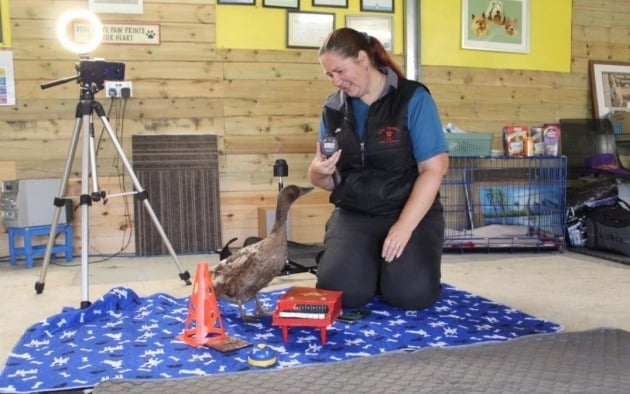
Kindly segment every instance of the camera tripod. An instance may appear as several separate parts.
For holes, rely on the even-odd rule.
[[[150,216],[160,235],[164,244],[179,270],[179,276],[187,285],[191,284],[189,271],[184,271],[169,240],[162,227],[148,199],[148,193],[144,190],[127,159],[120,143],[108,120],[102,105],[94,99],[94,93],[102,88],[102,80],[86,81],[92,75],[87,74],[55,81],[41,85],[43,89],[73,80],[78,79],[81,86],[80,100],[76,108],[76,119],[67,158],[63,172],[63,176],[58,195],[54,200],[54,210],[50,234],[47,243],[39,279],[35,286],[36,294],[42,294],[44,287],[46,274],[55,240],[55,236],[61,213],[69,197],[65,197],[68,181],[77,147],[81,136],[82,153],[81,174],[81,193],[78,199],[81,207],[81,235],[82,299],[80,307],[85,308],[91,305],[89,298],[89,281],[88,258],[89,234],[89,208],[93,201],[97,202],[107,197],[104,191],[99,190],[98,181],[96,173],[96,159],[93,116],[94,113],[99,117],[118,155],[135,187],[135,191],[131,193],[141,200],[146,211]],[[92,183],[92,193],[89,193],[90,179]],[[125,195],[122,193],[115,196]]]

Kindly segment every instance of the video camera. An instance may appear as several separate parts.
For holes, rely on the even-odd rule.
[[[79,73],[78,82],[87,85],[96,85],[98,91],[104,87],[104,81],[124,81],[125,75],[125,64],[120,62],[108,62],[102,59],[97,59],[91,60],[82,60],[74,66]]]

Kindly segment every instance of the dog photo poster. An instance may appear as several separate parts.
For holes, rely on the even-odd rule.
[[[462,0],[462,48],[469,49],[525,53],[529,52],[529,0]]]

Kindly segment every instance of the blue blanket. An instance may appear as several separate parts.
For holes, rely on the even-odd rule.
[[[10,354],[0,377],[0,392],[31,392],[76,389],[96,386],[98,382],[113,378],[136,379],[169,379],[256,369],[247,362],[251,347],[225,353],[205,347],[193,347],[182,342],[176,338],[183,331],[188,313],[190,297],[177,298],[161,293],[141,298],[130,288],[116,287],[87,308],[66,310],[30,327]],[[442,298],[431,307],[423,310],[399,310],[374,299],[367,307],[372,313],[366,319],[353,323],[334,322],[327,330],[327,343],[322,345],[318,328],[290,327],[288,343],[283,342],[280,328],[272,325],[270,317],[255,323],[242,323],[236,304],[220,301],[219,306],[224,329],[228,336],[242,339],[257,345],[264,344],[275,352],[278,361],[272,368],[283,368],[314,363],[346,360],[400,350],[467,345],[485,342],[503,341],[527,335],[556,332],[562,329],[559,325],[540,319],[444,284]],[[280,295],[284,294],[285,289],[261,294],[261,298],[268,309],[272,309]],[[252,313],[253,305],[248,305],[248,311]]]

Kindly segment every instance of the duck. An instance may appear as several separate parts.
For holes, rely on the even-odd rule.
[[[282,188],[278,195],[274,223],[268,235],[259,241],[243,247],[231,253],[210,269],[215,296],[220,299],[238,304],[240,317],[244,321],[253,321],[258,320],[263,316],[271,314],[262,307],[259,297],[259,292],[268,285],[274,278],[280,274],[288,258],[287,225],[288,213],[292,204],[300,197],[310,192],[314,187],[300,187],[296,185],[289,185]],[[244,304],[252,299],[256,300],[256,315],[247,315],[244,310]]]

